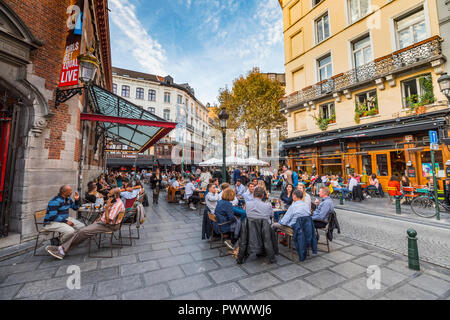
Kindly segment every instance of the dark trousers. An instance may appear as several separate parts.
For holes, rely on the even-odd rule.
[[[192,196],[188,198],[188,202],[189,204],[192,203],[195,205],[200,201],[200,197],[196,195],[192,195]]]
[[[320,221],[313,221],[314,223],[315,228],[319,229],[324,228],[326,227],[327,223]]]

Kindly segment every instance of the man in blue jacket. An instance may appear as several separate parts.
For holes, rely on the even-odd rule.
[[[321,187],[319,191],[319,195],[323,200],[316,199],[317,208],[312,215],[313,222],[316,228],[324,228],[327,224],[329,216],[334,210],[333,200],[329,197],[330,191],[328,187]]]
[[[46,215],[44,219],[44,231],[53,232],[59,232],[61,235],[61,243],[63,243],[72,237],[75,232],[85,226],[84,224],[73,218],[69,217],[69,209],[78,210],[81,204],[79,193],[75,192],[74,197],[75,201],[71,200],[72,190],[70,185],[65,185],[60,188],[59,194],[49,201]]]

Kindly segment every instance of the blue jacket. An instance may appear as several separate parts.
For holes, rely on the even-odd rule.
[[[49,201],[46,215],[44,219],[44,224],[52,222],[60,222],[65,223],[69,217],[69,209],[78,210],[81,204],[80,198],[75,202],[69,197],[65,199],[59,195]]]
[[[224,223],[230,221],[236,222],[236,219],[233,212],[233,206],[231,202],[229,201],[223,200],[219,200],[215,209],[214,213],[216,217],[218,224]],[[220,230],[222,233],[226,233],[231,232],[231,223],[220,226]]]
[[[292,176],[294,190],[297,186],[299,181],[298,180],[298,175],[294,170]]]
[[[293,240],[296,249],[299,256],[299,261],[304,261],[306,258],[307,250],[310,246],[314,254],[317,254],[317,246],[318,242],[317,239],[314,225],[313,221],[311,217],[299,217],[296,223],[293,228],[294,229]]]

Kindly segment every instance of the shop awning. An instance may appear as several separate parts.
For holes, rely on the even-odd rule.
[[[101,123],[107,137],[116,142],[132,147],[141,153],[148,149],[175,128],[177,123],[169,122],[126,100],[102,88],[92,84],[88,89],[89,93],[89,98],[96,111],[94,114],[88,113],[82,113],[80,119],[81,120],[95,121]]]
[[[381,124],[373,124],[377,127],[361,130],[354,128],[342,133],[332,132],[328,135],[312,136],[283,144],[284,149],[299,147],[314,146],[320,144],[331,142],[337,142],[338,140],[351,139],[364,139],[376,137],[412,133],[435,129],[436,129],[445,125],[446,121],[444,117],[440,117],[436,118],[405,122],[401,120],[396,122],[396,120]]]

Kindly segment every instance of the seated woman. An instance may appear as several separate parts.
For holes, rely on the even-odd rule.
[[[316,205],[312,203],[311,197],[306,191],[306,187],[304,184],[300,184],[297,186],[297,190],[299,190],[302,192],[303,196],[301,200],[306,203],[311,212],[311,210],[315,210]]]
[[[267,191],[266,185],[264,181],[262,180],[258,180],[257,185],[257,187],[263,188],[265,191],[265,195],[262,200],[264,202],[268,200],[269,198],[269,193]]]
[[[241,224],[241,220],[237,219],[233,212],[233,206],[231,202],[235,197],[235,191],[230,188],[226,188],[222,194],[222,200],[218,200],[214,213],[219,224],[231,221],[233,222],[224,225],[219,228],[224,233],[232,233],[232,241],[225,241],[225,245],[232,250],[236,250],[235,246],[239,237]]]
[[[341,187],[336,177],[331,180],[331,184],[333,188],[333,190],[334,190],[338,192],[343,193],[343,196],[345,199],[350,192],[349,188],[343,187]]]
[[[412,187],[412,185],[408,177],[404,175],[403,175],[401,179],[401,186],[404,187]]]
[[[287,184],[286,188],[285,189],[281,194],[280,198],[283,202],[286,207],[290,206],[292,204],[293,200],[292,195],[294,190],[292,184]]]
[[[369,178],[369,184],[366,188],[366,191],[371,189],[376,190],[377,190],[381,197],[384,197],[384,192],[381,185],[378,180],[376,174],[372,174]]]
[[[401,204],[405,202],[406,200],[400,188],[400,183],[397,176],[395,175],[393,175],[388,183],[388,192],[389,196],[393,197],[400,196],[401,198]]]

